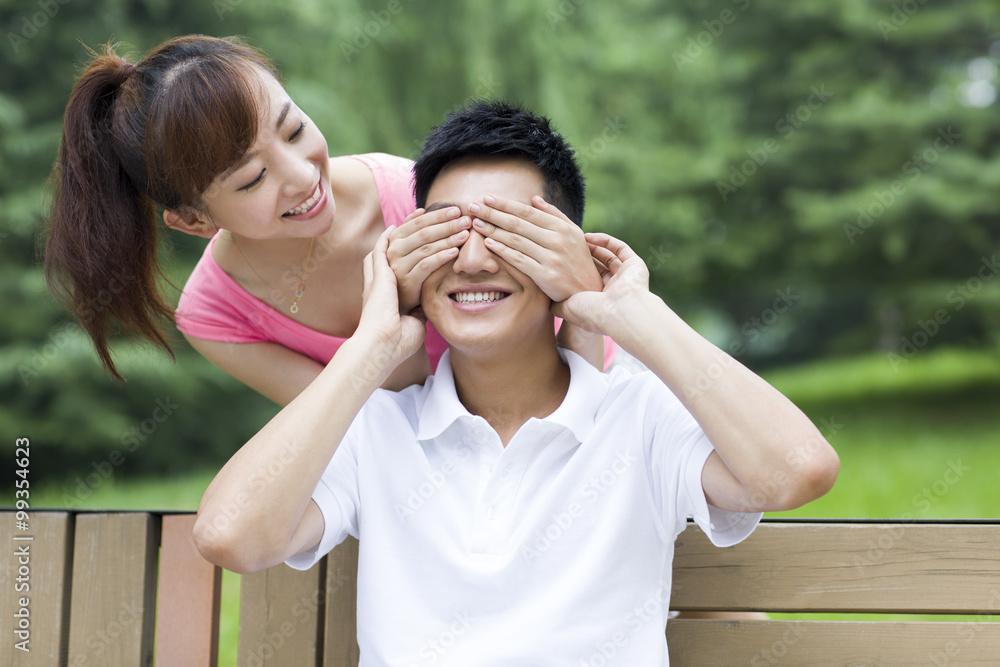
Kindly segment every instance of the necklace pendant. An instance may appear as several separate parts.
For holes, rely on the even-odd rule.
[[[239,253],[248,266],[262,283],[271,289],[273,300],[276,302],[280,300],[287,299],[280,291],[276,289],[254,268],[236,242],[236,237],[230,234],[229,238],[235,248]],[[295,297],[291,304],[290,311],[293,315],[299,311],[297,303],[303,296],[305,287],[305,281],[308,276],[308,271],[301,278],[294,295]],[[309,250],[304,266],[308,265],[311,260],[315,238],[310,240]]]

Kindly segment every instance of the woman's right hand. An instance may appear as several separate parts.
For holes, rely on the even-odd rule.
[[[458,249],[468,238],[471,220],[468,216],[461,216],[461,211],[456,205],[428,212],[420,208],[410,214],[400,226],[392,230],[386,255],[399,287],[399,303],[401,312],[408,313],[419,305],[422,284],[432,272],[458,256]]]
[[[388,248],[391,230],[387,229],[379,238],[373,250],[365,259],[363,264],[364,282],[362,313],[358,327],[352,338],[374,344],[378,347],[377,354],[387,367],[382,370],[390,373],[394,368],[417,352],[423,344],[426,333],[426,322],[421,311],[417,310],[407,315],[400,309],[396,277],[388,264],[386,253]]]

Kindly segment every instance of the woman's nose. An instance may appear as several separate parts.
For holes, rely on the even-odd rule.
[[[281,173],[284,178],[286,189],[290,197],[300,194],[304,197],[309,195],[316,184],[317,178],[317,170],[314,164],[303,155],[297,153],[293,150],[285,153]]]

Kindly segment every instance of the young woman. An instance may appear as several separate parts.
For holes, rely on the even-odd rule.
[[[393,268],[402,283],[417,283],[451,258],[470,232],[471,221],[454,207],[419,216],[413,197],[409,160],[382,154],[330,158],[325,138],[280,85],[274,68],[260,52],[235,39],[189,36],[167,41],[134,65],[119,57],[111,46],[93,59],[76,84],[66,109],[44,265],[52,291],[72,310],[93,341],[104,367],[121,379],[110,353],[109,338],[116,326],[126,337],[145,340],[172,354],[163,324],[172,319],[194,348],[225,371],[281,405],[287,404],[317,376],[345,339],[355,331],[362,311],[362,262],[386,227],[393,227]],[[175,313],[160,292],[156,209],[168,227],[210,240],[186,285]],[[438,334],[429,329],[424,349],[397,369],[384,386],[396,389],[425,379],[447,346]],[[601,367],[605,349],[601,339],[567,325],[560,330],[560,341]],[[581,230],[570,223],[560,233],[567,243],[583,244],[585,262],[591,262]],[[565,276],[577,275],[593,267],[566,267]]]

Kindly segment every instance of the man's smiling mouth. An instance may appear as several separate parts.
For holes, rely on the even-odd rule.
[[[484,291],[482,292],[457,292],[449,295],[450,298],[458,303],[469,303],[492,302],[501,300],[509,296],[510,292],[494,291]]]

